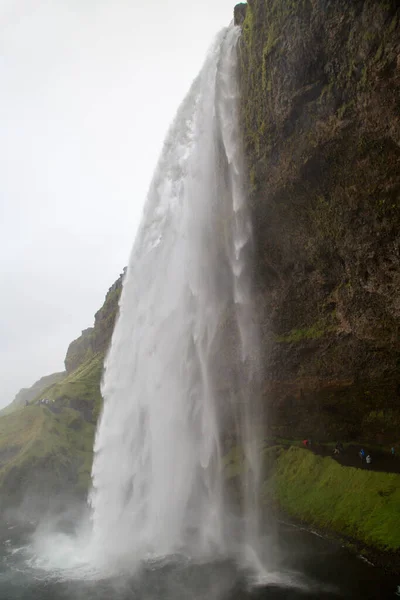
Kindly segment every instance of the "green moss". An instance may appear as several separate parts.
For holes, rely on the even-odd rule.
[[[243,38],[247,46],[252,46],[252,41],[254,21],[254,16],[252,8],[248,3],[247,7],[246,14],[242,27],[242,32]]]
[[[266,44],[264,46],[262,52],[262,86],[264,91],[270,92],[272,89],[272,81],[269,73],[267,60],[274,48],[277,44],[279,40],[279,34],[275,22],[272,22],[271,26],[268,28]]]
[[[354,100],[352,100],[346,103],[345,103],[341,106],[337,112],[339,119],[343,119],[346,116],[353,110],[354,106]]]
[[[365,86],[367,84],[368,76],[368,71],[366,66],[364,66],[361,73],[361,80],[360,82],[362,86]]]
[[[366,41],[372,41],[375,39],[375,35],[374,32],[367,30],[364,32],[363,39]]]
[[[242,62],[241,69],[248,79],[248,86],[251,91],[251,101],[249,96],[242,102],[241,109],[246,133],[245,146],[247,155],[254,159],[260,158],[269,151],[265,143],[265,136],[271,124],[265,119],[266,109],[270,104],[273,91],[273,76],[274,70],[271,64],[272,56],[276,49],[280,53],[282,49],[280,42],[284,38],[283,33],[286,29],[288,20],[300,4],[290,0],[272,0],[265,4],[257,0],[248,6],[242,28],[241,58]],[[255,30],[255,22],[263,11],[265,27]],[[258,73],[261,73],[261,82],[258,81]],[[301,4],[305,6],[308,2],[304,0]]]
[[[391,21],[391,22],[388,28],[388,32],[389,34],[393,33],[398,25],[398,15],[395,15]]]
[[[382,57],[384,52],[384,49],[383,44],[380,44],[376,53],[374,57],[374,62],[378,62]]]
[[[363,541],[367,544],[383,550],[396,550],[400,548],[400,525],[398,515],[398,509],[400,505],[400,475],[370,471],[341,466],[331,458],[322,458],[308,451],[297,448],[291,448],[279,454],[272,480],[265,484],[269,489],[273,485],[275,499],[283,509],[292,515],[314,525]]]
[[[289,332],[283,335],[275,336],[275,341],[279,343],[297,343],[305,340],[318,339],[336,330],[336,326],[327,319],[320,319],[312,325],[308,327],[293,329]]]

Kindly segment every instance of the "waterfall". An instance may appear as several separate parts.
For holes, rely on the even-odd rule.
[[[223,473],[223,455],[231,443],[244,455],[241,476],[242,545],[254,545],[258,530],[257,501],[260,476],[256,427],[257,407],[258,344],[252,304],[251,261],[252,231],[243,185],[243,165],[238,116],[237,44],[241,30],[232,26],[218,34],[203,67],[182,104],[169,131],[148,194],[142,220],[130,258],[120,302],[120,311],[106,363],[102,392],[105,406],[97,429],[90,500],[95,544],[107,564],[177,554],[200,557],[225,555],[232,551],[229,496]]]

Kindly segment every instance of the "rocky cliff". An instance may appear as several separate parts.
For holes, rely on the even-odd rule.
[[[122,283],[126,268],[123,272],[110,288],[107,293],[104,304],[101,308],[95,315],[95,319],[94,326],[86,329],[82,333],[80,337],[75,340],[69,345],[65,359],[65,367],[68,374],[73,371],[94,355],[100,353],[105,353],[110,342],[116,317],[118,312],[118,303],[122,287]]]
[[[242,25],[240,56],[241,113],[256,245],[256,292],[260,314],[264,353],[266,422],[269,429],[285,437],[312,436],[324,439],[366,439],[385,443],[400,441],[400,233],[400,130],[399,109],[400,87],[400,9],[397,0],[251,0],[235,9],[236,22]]]

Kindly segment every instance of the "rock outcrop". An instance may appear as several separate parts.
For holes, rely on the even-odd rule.
[[[330,439],[362,438],[380,442],[400,441],[400,408],[400,130],[399,109],[400,87],[400,9],[396,0],[338,0],[334,2],[325,0],[249,0],[240,43],[241,113],[256,245],[256,287],[265,355],[265,405],[269,430],[284,436],[311,436]]]
[[[67,373],[70,373],[96,354],[100,353],[104,354],[107,350],[110,342],[115,322],[118,312],[118,303],[122,288],[122,284],[126,269],[124,269],[120,276],[108,290],[104,304],[101,308],[95,315],[95,321],[94,326],[83,330],[81,336],[75,340],[69,345],[65,359],[65,366]]]

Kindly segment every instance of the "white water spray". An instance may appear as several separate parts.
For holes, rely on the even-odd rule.
[[[227,436],[232,434],[245,455],[242,483],[243,521],[242,544],[254,546],[257,535],[258,451],[255,422],[258,343],[254,325],[251,297],[251,225],[246,205],[242,177],[243,168],[238,115],[237,54],[238,28],[232,27],[219,34],[202,70],[185,99],[170,130],[150,188],[141,226],[132,252],[122,292],[119,315],[106,365],[103,387],[104,409],[96,436],[91,501],[93,512],[94,544],[107,564],[138,561],[148,557],[183,553],[190,556],[207,557],[229,553],[231,541],[227,524],[227,491],[224,484],[222,457]]]

